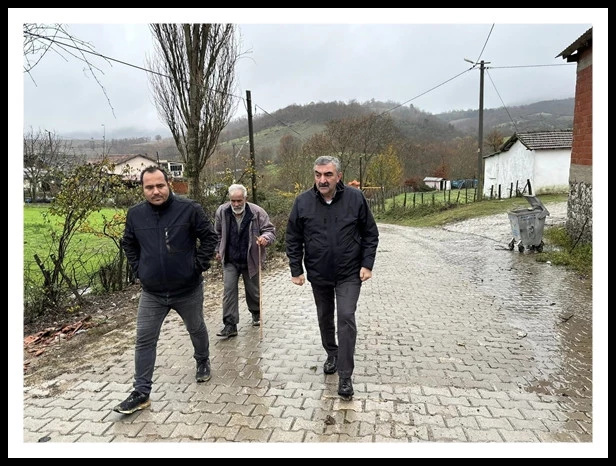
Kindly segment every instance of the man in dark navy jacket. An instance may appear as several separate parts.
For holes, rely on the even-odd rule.
[[[371,278],[378,242],[378,229],[363,193],[359,189],[343,185],[340,161],[335,157],[323,156],[316,159],[314,167],[315,185],[302,193],[295,199],[288,221],[286,233],[286,249],[293,283],[301,286],[305,283],[304,266],[311,285],[316,306],[322,344],[327,354],[323,369],[325,374],[332,374],[338,371],[339,378],[338,393],[342,398],[349,398],[354,394],[352,380],[357,332],[355,314],[362,283]],[[336,341],[336,321],[338,341]]]
[[[135,357],[134,389],[127,399],[115,407],[114,411],[127,415],[150,406],[150,396],[158,341],[162,324],[171,309],[175,310],[181,317],[189,333],[194,349],[194,357],[196,361],[196,382],[205,382],[211,378],[209,354],[209,338],[203,315],[204,281],[202,273],[210,267],[210,261],[213,257],[217,239],[212,223],[205,213],[201,205],[193,200],[177,197],[171,193],[167,174],[157,166],[145,168],[141,174],[141,182],[145,199],[128,210],[122,245],[130,265],[142,288],[137,314]]]

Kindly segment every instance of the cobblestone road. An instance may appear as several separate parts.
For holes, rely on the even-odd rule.
[[[534,446],[552,446],[549,455],[588,456],[593,439],[592,283],[562,268],[535,261],[534,253],[509,251],[510,229],[506,215],[465,222],[442,229],[420,229],[380,224],[380,242],[373,278],[364,285],[358,306],[358,334],[353,401],[341,401],[336,394],[338,376],[322,374],[323,357],[310,285],[293,286],[287,269],[267,272],[263,278],[263,329],[251,327],[244,308],[237,338],[222,341],[214,335],[220,324],[219,312],[206,316],[211,342],[212,379],[208,383],[195,384],[191,344],[179,318],[171,315],[164,325],[160,340],[151,408],[125,417],[110,410],[132,390],[133,350],[84,373],[66,374],[43,385],[24,390],[23,441],[35,451],[61,442],[66,456],[66,444],[88,444],[93,449],[104,444],[101,455],[126,442],[148,443],[145,455],[170,456],[211,456],[213,451],[202,442],[225,442],[227,456],[237,455],[241,446],[294,446],[283,455],[323,456],[325,443],[354,444],[346,456],[420,456],[424,446],[439,444],[436,455],[445,455],[449,444],[475,445],[472,456],[483,456],[480,446],[490,455],[542,455]],[[554,205],[548,224],[563,219],[562,205]],[[258,449],[245,454],[258,456]],[[498,444],[500,451],[487,449]]]

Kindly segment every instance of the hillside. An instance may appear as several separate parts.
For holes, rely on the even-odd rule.
[[[305,141],[314,134],[322,131],[328,121],[362,116],[374,112],[378,114],[389,113],[394,120],[401,134],[419,144],[428,144],[448,141],[461,136],[477,136],[479,110],[458,110],[437,114],[430,114],[410,105],[402,107],[399,103],[370,101],[361,104],[356,102],[344,103],[343,102],[313,103],[306,105],[291,105],[270,114],[260,114],[253,117],[253,130],[258,157],[271,158],[276,151],[281,138],[286,135],[291,135]],[[484,135],[497,128],[504,135],[509,135],[516,131],[531,131],[565,129],[572,129],[574,104],[574,98],[546,101],[508,108],[484,109]],[[106,141],[107,152],[111,154],[144,154],[154,158],[174,160],[179,159],[179,154],[171,138],[157,140],[149,137],[115,139]],[[230,152],[233,144],[242,145],[248,138],[248,118],[241,118],[231,122],[220,135],[219,144],[221,150]],[[77,153],[84,154],[89,158],[100,156],[103,141],[87,140],[72,140],[73,147]]]
[[[327,121],[365,115],[371,112],[379,114],[389,112],[402,135],[420,144],[425,144],[449,141],[457,137],[478,135],[479,110],[460,110],[437,114],[431,114],[418,109],[412,105],[404,106],[394,102],[382,102],[371,101],[361,104],[354,102],[346,104],[340,102],[314,103],[303,106],[291,105],[270,114],[259,115],[253,118],[253,130],[255,138],[255,147],[269,154],[278,144],[282,136],[289,134],[304,140],[313,134],[323,130]],[[505,137],[517,131],[541,131],[573,128],[574,98],[544,101],[521,106],[484,110],[484,135],[497,128]],[[243,143],[248,136],[248,122],[246,117],[230,123],[221,134],[219,142],[223,148],[230,142]]]
[[[574,98],[557,100],[543,101],[521,106],[517,106],[509,108],[485,109],[483,117],[484,121],[484,134],[496,128],[503,134],[525,131],[542,131],[570,129],[573,125]],[[466,133],[475,133],[478,129],[478,110],[468,110],[464,111],[452,111],[435,115],[440,119],[452,125],[457,129]]]

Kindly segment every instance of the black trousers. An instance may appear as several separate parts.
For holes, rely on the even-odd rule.
[[[354,357],[357,334],[355,314],[362,283],[359,277],[334,285],[319,285],[311,284],[316,306],[322,344],[328,356],[337,356],[338,360],[337,364],[339,377],[344,378],[351,377],[354,369]],[[337,326],[337,340],[336,337],[336,324]]]

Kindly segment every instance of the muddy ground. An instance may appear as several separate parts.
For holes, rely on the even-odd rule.
[[[131,285],[123,291],[105,295],[88,296],[85,304],[76,312],[61,320],[57,316],[39,319],[25,326],[24,331],[24,386],[32,386],[51,380],[63,373],[81,372],[87,369],[96,370],[97,361],[101,360],[105,355],[121,353],[134,350],[136,315],[140,292],[140,285]],[[215,265],[204,274],[206,281],[204,293],[204,313],[222,315],[221,302],[223,292],[222,281],[222,270],[219,265]],[[272,254],[262,273],[266,274],[280,267],[287,267],[286,257],[279,254]],[[219,328],[208,328],[211,338]],[[240,280],[240,294],[243,286]]]

